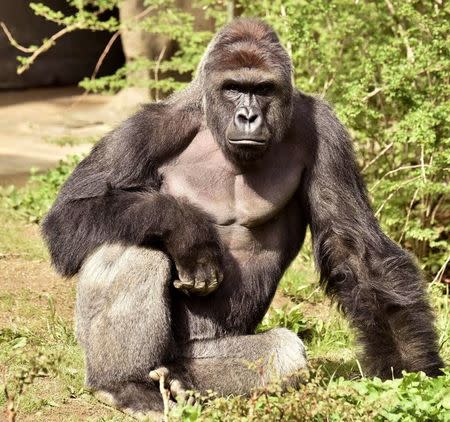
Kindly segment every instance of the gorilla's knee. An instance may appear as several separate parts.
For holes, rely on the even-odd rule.
[[[158,302],[169,288],[170,280],[170,260],[162,251],[133,246],[126,246],[119,244],[108,244],[100,247],[88,258],[80,271],[77,289],[77,303],[76,307],[77,321],[77,335],[80,342],[84,346],[88,333],[90,324],[93,318],[111,309],[112,305],[115,304],[115,311],[120,310],[116,305],[121,304],[120,308],[125,310],[126,306],[133,310],[145,299],[149,306],[151,302]]]
[[[104,245],[97,249],[86,261],[79,273],[79,283],[85,287],[91,286],[97,289],[105,287],[104,283],[111,283],[119,277],[124,277],[130,280],[137,280],[150,279],[154,281],[154,287],[161,285],[170,277],[170,261],[167,255],[158,250],[133,246],[126,246],[118,244],[112,244],[110,245]]]
[[[269,361],[268,362],[269,374],[284,379],[288,378],[307,368],[307,360],[305,346],[298,336],[293,332],[285,328],[275,328],[263,334],[271,341],[272,347],[268,357]]]

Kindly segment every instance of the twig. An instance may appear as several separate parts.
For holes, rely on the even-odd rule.
[[[390,143],[376,156],[368,163],[365,166],[362,170],[363,173],[375,162],[390,149],[393,145],[393,143]]]
[[[23,52],[28,53],[33,53],[34,50],[35,52],[35,48],[31,47],[24,47],[17,42],[12,36],[12,35],[8,29],[4,22],[0,22],[0,25],[4,32],[10,44],[17,49]]]
[[[377,94],[383,90],[383,88],[382,87],[378,87],[376,88],[370,92],[364,97],[363,97],[362,101],[366,101]]]
[[[96,64],[93,72],[91,75],[90,79],[94,80],[97,75],[99,70],[116,39],[122,34],[123,28],[128,25],[125,23],[120,25],[122,28],[115,32],[110,39],[105,47],[98,60]],[[149,6],[143,11],[137,15],[133,17],[133,20],[138,20],[144,17],[153,10],[156,9],[155,6]],[[73,107],[89,94],[86,89],[82,95],[77,98],[70,106]]]
[[[324,96],[328,90],[332,85],[333,84],[335,79],[335,75],[334,74],[331,78],[331,79],[325,81],[322,91],[322,96]]]
[[[19,75],[26,71],[39,55],[45,52],[51,48],[56,41],[56,40],[60,38],[66,34],[71,32],[77,29],[81,28],[81,23],[75,23],[64,28],[54,34],[39,47],[33,53],[28,59],[28,62],[21,66],[17,70],[17,74]]]
[[[396,13],[393,5],[391,1],[389,0],[385,0],[385,2],[390,13],[396,23],[397,23],[398,31],[402,39],[406,49],[407,55],[407,60],[411,63],[413,63],[415,59],[414,57],[414,53],[409,43],[409,42],[406,31],[400,22],[397,21],[396,17]]]
[[[420,178],[420,176],[417,176],[413,178],[407,180],[402,183],[400,183],[396,189],[388,195],[388,196],[383,202],[376,212],[374,216],[378,216],[386,204],[401,188],[410,183]]]
[[[123,28],[121,28],[113,34],[105,47],[98,60],[95,66],[95,68],[90,78],[92,81],[97,75],[99,70],[116,39],[122,34]],[[142,18],[156,8],[153,6],[149,6],[143,11],[137,15],[133,17],[134,21]],[[126,22],[124,24],[120,26],[126,26]]]
[[[414,193],[409,205],[408,212],[407,210],[407,214],[402,232],[398,241],[398,243],[401,243],[406,232],[407,226],[409,222],[410,217],[414,203],[416,199],[419,189],[420,188],[417,188]]]
[[[281,4],[280,9],[281,15],[286,23],[287,29],[288,32],[289,30],[287,16],[285,4]],[[292,42],[288,40],[286,44],[286,48],[290,57],[292,57]]]
[[[441,281],[447,266],[450,262],[450,254],[436,275],[431,284],[434,284]]]
[[[227,14],[228,22],[231,22],[235,17],[235,12],[236,14],[235,7],[235,1],[233,0],[228,0],[226,4],[227,8]]]
[[[417,168],[423,167],[420,165],[410,165],[408,166],[402,166],[396,169],[389,171],[382,176],[370,189],[370,193],[371,192],[381,183],[384,178],[399,171]],[[423,166],[428,167],[431,165],[426,165],[426,164]]]
[[[108,42],[106,46],[100,56],[97,62],[94,70],[90,78],[91,80],[95,79],[96,76],[106,56],[109,52],[112,46],[121,33],[120,29],[119,31],[115,32]]]
[[[438,200],[431,213],[430,220],[430,224],[433,224],[435,220],[436,214],[438,209],[442,203],[445,197],[444,195],[441,195]]]
[[[81,22],[77,22],[67,26],[54,34],[47,40],[43,42],[41,46],[37,48],[29,47],[27,48],[22,46],[17,43],[4,23],[0,21],[0,25],[5,33],[11,45],[23,52],[28,53],[33,53],[27,59],[27,63],[24,64],[17,69],[17,74],[19,75],[29,69],[38,56],[50,49],[58,39],[65,35],[78,29],[82,29],[85,23]],[[96,65],[94,72],[96,74],[114,42],[122,30],[130,22],[120,25],[121,29],[115,33],[106,46]],[[144,17],[157,7],[151,5],[137,15],[133,17],[133,21],[139,20]],[[103,13],[103,10],[95,13],[97,15]]]
[[[169,413],[170,409],[169,404],[170,391],[165,387],[165,375],[161,374],[159,381],[160,392],[163,400],[164,410],[164,422],[168,422],[169,420]]]
[[[158,82],[159,78],[158,78],[161,62],[165,54],[167,45],[166,47],[166,44],[161,50],[161,51],[155,64],[154,75],[154,79],[156,83]],[[158,88],[156,88],[155,97],[156,101],[159,101],[159,92]]]

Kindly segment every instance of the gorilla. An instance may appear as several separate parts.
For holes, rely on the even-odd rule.
[[[222,394],[245,394],[276,376],[293,386],[298,378],[294,374],[306,366],[305,349],[299,337],[283,328],[255,335],[255,329],[270,305],[281,276],[300,250],[308,225],[311,231],[315,257],[325,289],[338,303],[359,333],[368,373],[385,378],[401,375],[401,370],[422,371],[431,376],[440,375],[442,366],[433,321],[420,273],[410,256],[382,232],[369,205],[366,189],[356,165],[349,135],[326,103],[293,87],[291,61],[273,29],[259,20],[237,19],[218,32],[208,48],[189,87],[165,100],[147,105],[100,141],[71,174],[42,225],[55,268],[65,276],[79,275],[76,310],[77,337],[85,352],[87,385],[108,397],[117,407],[137,414],[161,410],[163,405],[157,381],[165,378],[174,397],[186,388],[202,392],[210,389]],[[249,362],[260,362],[261,370],[250,369]]]

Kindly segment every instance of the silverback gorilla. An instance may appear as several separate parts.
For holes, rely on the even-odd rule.
[[[239,19],[226,26],[212,41],[190,86],[166,100],[148,105],[99,142],[66,182],[42,226],[56,269],[65,276],[79,275],[77,303],[77,336],[86,354],[87,385],[107,394],[116,406],[137,413],[163,408],[156,379],[166,373],[174,396],[183,388],[245,394],[273,374],[285,378],[306,365],[303,343],[291,331],[280,329],[254,334],[274,295],[281,276],[301,248],[307,226],[311,229],[315,256],[326,291],[334,297],[359,332],[369,373],[383,377],[399,376],[404,369],[438,375],[443,364],[439,356],[432,315],[418,270],[409,255],[383,234],[370,208],[363,182],[356,165],[349,136],[328,105],[316,98],[304,94],[293,88],[291,62],[272,28],[254,19]],[[263,377],[248,368],[248,362],[260,359],[264,366]]]

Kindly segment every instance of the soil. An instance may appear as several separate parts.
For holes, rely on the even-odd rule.
[[[53,167],[62,158],[69,154],[88,152],[93,145],[86,140],[102,136],[125,118],[146,100],[146,96],[140,91],[130,89],[113,96],[85,94],[78,87],[63,87],[14,91],[0,91],[0,185],[20,185],[24,184],[32,167],[44,170]],[[75,140],[77,144],[73,146],[61,146],[53,143],[62,138]]]

